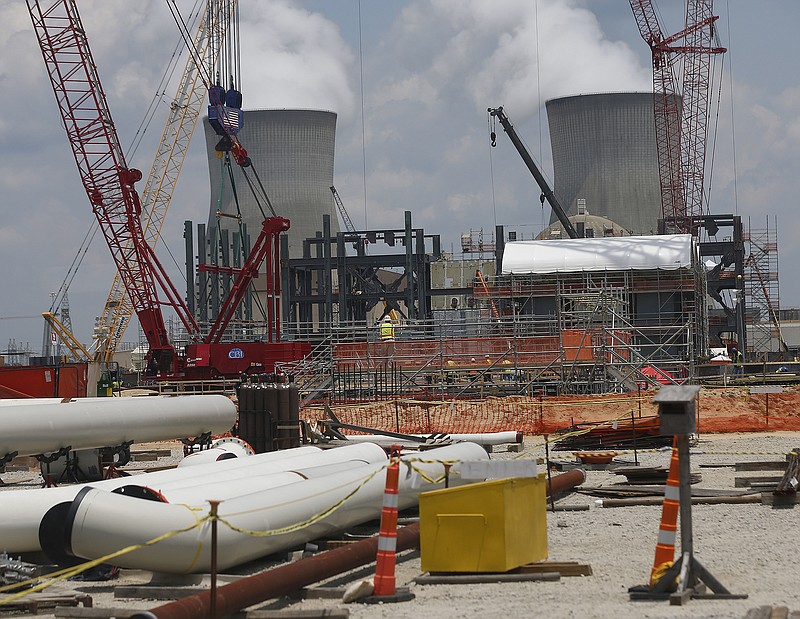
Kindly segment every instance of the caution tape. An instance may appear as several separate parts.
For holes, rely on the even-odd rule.
[[[209,513],[186,527],[165,533],[143,543],[132,545],[99,558],[74,566],[48,574],[44,581],[39,577],[1,587],[0,593],[31,585],[27,589],[0,600],[0,606],[9,604],[28,595],[41,591],[57,583],[75,576],[101,564],[106,563],[115,558],[143,548],[151,546],[182,533],[187,532],[200,527],[211,518]],[[190,511],[200,511],[195,508]]]
[[[255,537],[265,537],[298,531],[311,525],[319,521],[323,518],[339,509],[345,502],[353,496],[379,473],[387,468],[388,464],[378,469],[365,478],[356,488],[334,504],[304,521],[280,528],[263,531],[250,530],[238,527],[227,520],[218,516],[212,518],[217,520],[232,530],[236,532]],[[238,512],[232,516],[261,511],[259,508],[248,512]]]
[[[402,462],[408,466],[410,470],[416,473],[425,481],[432,484],[436,484],[444,482],[448,478],[451,473],[452,466],[461,461],[455,460],[435,460],[420,458],[410,458],[403,461]],[[430,477],[425,471],[418,467],[414,466],[415,461],[426,464],[442,464],[445,470],[443,474],[436,478]],[[452,474],[457,475],[459,471],[453,471]]]

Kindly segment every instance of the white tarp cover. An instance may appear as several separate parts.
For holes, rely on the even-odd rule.
[[[656,269],[673,270],[692,266],[693,237],[688,234],[612,237],[509,242],[505,245],[502,264],[502,274],[541,274],[561,272],[648,270]]]

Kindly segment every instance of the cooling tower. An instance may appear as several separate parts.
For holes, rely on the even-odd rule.
[[[332,235],[340,230],[330,189],[333,183],[336,114],[328,110],[245,110],[244,128],[239,132],[239,140],[246,149],[252,161],[252,167],[246,171],[253,184],[260,178],[277,215],[288,218],[292,224],[289,233],[290,258],[302,257],[302,241],[322,230],[322,214],[330,214]],[[227,217],[217,217],[217,211],[229,215],[237,213],[231,181],[215,151],[219,138],[204,117],[204,126],[211,182],[211,202],[208,226],[208,236],[212,239],[217,227],[234,232],[239,230],[238,220]],[[258,205],[240,167],[233,162],[233,180],[242,218],[252,239],[259,233],[263,219],[272,215],[266,203]]]
[[[608,218],[635,235],[656,234],[661,211],[658,157],[656,147],[652,93],[610,93],[563,97],[546,102],[554,169],[554,190],[568,215],[577,215],[577,200],[584,198],[587,213]],[[551,216],[551,224],[557,217]]]

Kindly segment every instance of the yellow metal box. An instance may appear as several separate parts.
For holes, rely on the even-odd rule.
[[[541,474],[537,477],[501,479],[421,493],[419,502],[420,522],[421,570],[431,572],[505,572],[525,564],[546,559],[548,555],[546,520],[545,476]]]

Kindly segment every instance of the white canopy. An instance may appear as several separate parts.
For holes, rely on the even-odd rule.
[[[693,249],[692,236],[688,234],[612,237],[510,242],[505,245],[502,266],[502,274],[539,274],[561,272],[648,270],[656,269],[673,270],[692,266]]]

